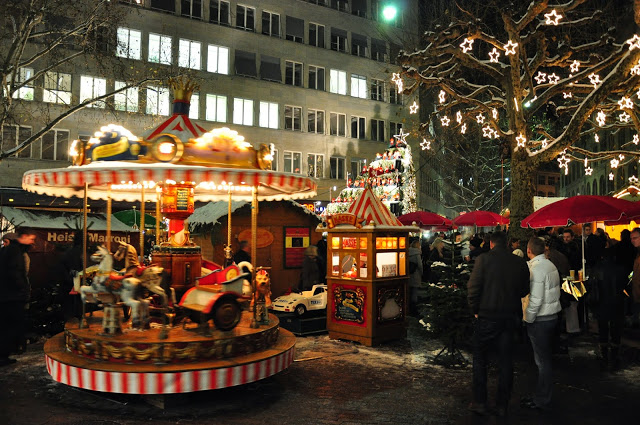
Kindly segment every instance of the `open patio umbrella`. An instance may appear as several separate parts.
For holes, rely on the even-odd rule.
[[[424,229],[439,230],[450,230],[453,226],[453,222],[445,217],[435,213],[424,211],[418,211],[410,213],[398,217],[398,220],[404,225],[411,225],[415,222],[420,227]]]
[[[117,212],[112,215],[125,224],[134,227],[139,228],[140,224],[141,213],[135,209],[130,209]],[[145,222],[145,229],[154,229],[156,224],[155,217],[145,213],[144,224]]]
[[[536,211],[521,221],[521,227],[540,228],[552,226],[569,226],[575,224],[581,224],[595,221],[616,222],[623,222],[640,215],[640,208],[636,203],[612,197],[591,195],[579,195],[554,202]],[[584,239],[582,236],[582,272],[585,277]]]
[[[470,226],[483,227],[501,225],[509,223],[509,219],[503,217],[496,213],[489,211],[478,210],[465,213],[457,217],[453,221],[453,223],[458,226]]]

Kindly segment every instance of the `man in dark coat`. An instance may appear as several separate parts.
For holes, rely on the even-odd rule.
[[[487,414],[487,355],[490,348],[497,348],[500,368],[496,406],[498,415],[505,415],[510,397],[513,379],[513,361],[512,357],[514,334],[522,316],[521,298],[529,292],[529,270],[524,259],[511,253],[507,247],[507,239],[504,232],[494,232],[490,239],[490,251],[478,257],[468,283],[468,301],[472,312],[476,319],[473,340],[473,395],[474,399],[469,408],[474,412],[482,415]]]
[[[574,236],[574,232],[570,229],[566,228],[563,232],[563,250],[569,261],[570,269],[576,271],[582,269],[582,255],[581,246],[575,241]]]
[[[251,263],[251,257],[249,252],[250,250],[249,243],[244,240],[240,242],[238,251],[234,255],[234,261],[236,265],[244,261]],[[249,272],[248,268],[244,267],[242,272]]]
[[[30,262],[27,252],[35,242],[35,233],[28,229],[22,229],[17,232],[17,238],[2,250],[0,261],[0,271],[2,275],[0,279],[0,366],[15,363],[16,360],[9,357],[12,352],[16,351],[22,340],[25,330],[26,314],[29,304],[31,289],[28,274]]]
[[[583,227],[583,234],[584,242],[586,267],[590,269],[602,258],[603,252],[605,248],[605,241],[601,238],[593,234],[591,224],[585,224]]]

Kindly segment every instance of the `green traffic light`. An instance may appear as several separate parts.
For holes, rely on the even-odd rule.
[[[389,21],[394,19],[396,17],[397,13],[397,9],[395,6],[391,5],[385,5],[383,9],[382,13],[385,20]]]

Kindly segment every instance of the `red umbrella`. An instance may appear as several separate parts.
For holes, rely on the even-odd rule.
[[[444,229],[445,230],[451,229],[453,225],[452,221],[435,213],[424,211],[417,211],[399,216],[398,219],[403,225],[411,225],[415,222],[420,228],[435,228],[438,230]]]
[[[521,221],[521,227],[541,228],[551,226],[568,226],[572,224],[579,224],[597,221],[604,221],[609,222],[624,221],[640,215],[640,207],[635,203],[628,201],[611,197],[591,195],[578,195],[552,203],[538,210]]]
[[[496,213],[488,211],[477,210],[462,214],[454,219],[453,223],[458,226],[474,226],[483,227],[507,224],[509,223],[509,219],[503,217]]]

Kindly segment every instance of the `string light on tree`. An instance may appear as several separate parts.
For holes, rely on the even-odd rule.
[[[640,38],[636,33],[632,38],[626,41],[625,44],[629,43],[628,44],[630,45],[629,48],[630,51],[634,49],[635,48],[640,48]]]
[[[589,166],[585,168],[585,175],[590,176],[592,175],[593,169]]]
[[[601,83],[600,77],[598,74],[592,73],[588,76],[591,84],[596,88],[599,83]]]
[[[419,108],[419,107],[415,99],[412,105],[410,105],[410,114],[415,114]]]
[[[626,109],[624,108],[633,109],[634,105],[630,98],[624,97],[624,96],[617,102],[619,105],[620,109]]]
[[[492,128],[492,134],[494,139],[498,139],[499,137],[498,131],[497,130],[493,130]]]
[[[466,133],[467,125],[465,122],[463,125],[462,123],[461,129],[461,133],[464,134]]]
[[[493,108],[492,113],[493,118],[495,121],[498,117],[498,113],[497,109]]]
[[[456,114],[456,120],[458,123],[459,125],[462,121],[462,115],[461,111],[458,111]]]
[[[628,178],[630,184],[633,185],[637,185],[639,182],[639,178],[634,175],[632,175],[632,176]]]
[[[498,49],[494,47],[492,51],[490,53],[489,51],[490,62],[493,63],[498,63],[500,54],[497,50]]]
[[[640,138],[638,134],[635,134],[633,137],[632,142],[636,145],[638,145],[640,141]]]
[[[463,42],[463,43],[460,44],[460,46],[465,54],[466,53],[471,50],[472,50],[472,46],[474,41],[473,39],[465,38]]]
[[[560,77],[554,73],[553,73],[549,75],[548,78],[549,83],[554,85],[558,83],[560,79]]]
[[[563,99],[572,98],[572,93],[570,92],[566,93],[568,92],[563,92],[563,98],[565,98]]]
[[[503,46],[505,50],[505,56],[507,56],[511,54],[514,54],[515,56],[515,50],[518,45],[518,43],[513,43],[510,39],[507,44]]]
[[[546,80],[547,74],[541,71],[538,71],[537,75],[533,78],[536,80],[537,84],[541,84],[545,82],[546,82]]]
[[[443,103],[445,102],[445,98],[446,92],[443,90],[442,89],[439,93],[439,103]]]
[[[600,142],[599,135],[597,134],[595,134],[594,139],[595,139],[595,143],[599,143]]]
[[[479,114],[475,117],[478,124],[483,124],[485,120],[485,118],[483,114]]]
[[[613,169],[617,168],[619,164],[619,160],[615,158],[613,158],[612,160],[611,158],[610,165],[612,169]]]
[[[557,14],[557,13],[555,9],[553,9],[550,13],[544,14],[544,15],[546,19],[545,23],[548,25],[558,25],[560,20],[561,18],[562,20],[562,15]]]
[[[548,145],[548,141],[545,137],[545,139],[541,140],[541,143],[542,149],[546,149]]]
[[[571,159],[566,156],[566,149],[562,151],[561,156],[558,157],[557,160],[559,163],[559,168],[564,168],[565,170],[565,175],[568,175],[568,165]]]
[[[482,128],[483,133],[483,137],[490,138],[492,138],[493,131],[491,127],[488,125]]]
[[[575,60],[574,60],[570,66],[570,70],[573,74],[574,73],[579,71],[580,63],[579,61]],[[570,75],[570,79],[572,76],[573,75]]]
[[[441,118],[441,124],[444,128],[445,127],[449,126],[450,122],[450,119],[445,114],[445,116]]]
[[[402,78],[399,73],[393,73],[392,76],[392,81],[396,83],[398,93],[402,93],[403,89],[403,82]]]
[[[525,145],[527,141],[526,137],[521,134],[523,133],[520,133],[519,136],[516,137],[517,145],[519,147],[525,147]]]
[[[625,156],[623,154],[619,154],[619,159],[620,161],[624,160]]]
[[[404,133],[403,128],[400,128],[400,130],[399,134],[393,135],[397,142],[400,142],[406,144],[406,137],[411,133]]]
[[[604,112],[600,110],[597,115],[596,120],[599,126],[601,127],[605,125],[606,115]]]
[[[614,180],[614,174],[611,172],[608,177],[609,177],[609,180],[612,181]]]
[[[632,67],[630,72],[632,76],[633,75],[640,75],[640,60],[639,63]]]
[[[420,145],[423,151],[424,150],[430,150],[431,146],[431,141],[427,141],[424,137],[423,140]]]
[[[631,117],[628,113],[624,112],[618,116],[619,120],[623,123],[628,123]]]

